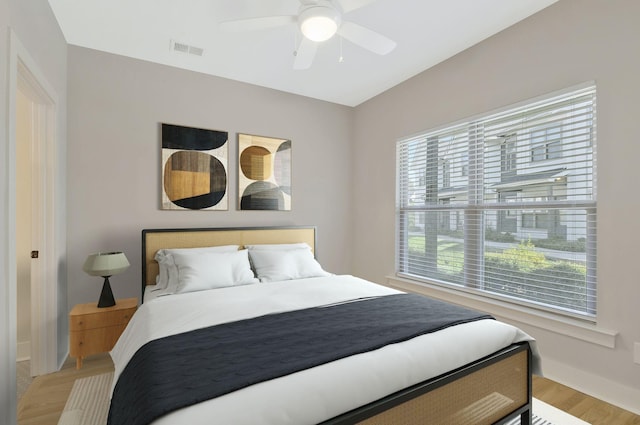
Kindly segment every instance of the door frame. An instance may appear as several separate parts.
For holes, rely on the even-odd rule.
[[[15,364],[16,346],[17,273],[16,268],[16,159],[17,91],[21,91],[33,102],[36,112],[33,117],[34,141],[32,148],[32,193],[33,197],[32,232],[32,248],[40,251],[40,258],[32,263],[31,274],[31,373],[37,375],[53,372],[58,369],[57,353],[58,325],[58,267],[56,261],[57,255],[55,243],[55,171],[57,95],[15,33],[11,29],[9,34],[10,42],[8,85],[8,121],[9,135],[7,155],[8,197],[7,207],[8,227],[7,238],[7,281],[9,289],[9,319],[10,333],[13,337],[10,358]]]

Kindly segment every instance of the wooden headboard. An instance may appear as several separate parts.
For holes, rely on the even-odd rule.
[[[315,255],[316,245],[316,226],[296,226],[294,227],[257,227],[235,228],[216,228],[142,229],[142,296],[147,285],[153,285],[159,270],[158,265],[154,258],[157,250],[167,248],[189,248],[224,245],[235,245],[268,244],[305,242],[310,245]]]

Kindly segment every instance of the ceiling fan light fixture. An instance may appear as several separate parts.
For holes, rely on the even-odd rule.
[[[340,14],[333,8],[329,6],[320,5],[310,7],[302,11],[299,16],[299,23],[302,34],[307,38],[315,42],[322,42],[331,38],[337,32],[340,22]]]

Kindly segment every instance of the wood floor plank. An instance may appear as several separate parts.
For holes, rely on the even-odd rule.
[[[636,415],[628,411],[595,398],[566,386],[542,377],[534,376],[533,383],[533,396],[551,405],[568,413],[593,425],[640,425],[640,415]]]
[[[108,354],[101,354],[88,357],[84,360],[82,369],[77,371],[75,359],[68,359],[59,372],[36,377],[33,381],[17,406],[18,425],[57,425],[59,419],[75,381],[77,379],[113,371],[113,364]]]

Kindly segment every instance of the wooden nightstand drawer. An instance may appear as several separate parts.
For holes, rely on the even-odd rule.
[[[82,367],[82,359],[89,355],[110,351],[114,346],[137,308],[137,298],[117,300],[115,306],[103,308],[98,308],[96,303],[79,304],[74,307],[69,314],[70,332],[70,355],[77,358],[77,368]]]
[[[126,325],[137,308],[132,307],[121,310],[109,311],[102,313],[87,314],[74,316],[70,316],[70,329],[71,331],[101,328],[107,326]]]
[[[82,331],[72,331],[70,335],[70,351],[72,356],[77,357],[84,357],[88,355],[109,351],[111,350],[126,327],[126,323],[122,325],[98,328]]]

